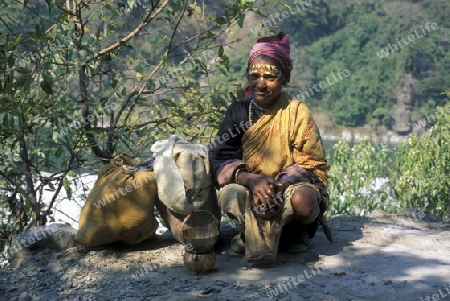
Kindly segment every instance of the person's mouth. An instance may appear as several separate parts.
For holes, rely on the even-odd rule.
[[[255,96],[265,96],[269,94],[269,92],[267,91],[261,91],[255,90],[254,93]]]

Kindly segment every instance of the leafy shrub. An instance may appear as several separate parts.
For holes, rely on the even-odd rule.
[[[450,213],[449,207],[450,203],[450,114],[450,105],[447,105],[445,111],[444,108],[437,108],[437,122],[431,129],[430,134],[419,138],[415,137],[411,138],[408,143],[404,143],[399,146],[396,153],[397,158],[398,180],[392,183],[398,199],[402,207],[410,207],[427,211],[442,217],[448,217]]]
[[[330,196],[330,213],[354,214],[363,215],[376,209],[381,209],[390,212],[394,211],[398,206],[393,200],[394,195],[392,191],[389,187],[389,181],[386,177],[390,172],[391,163],[393,159],[392,155],[392,151],[386,143],[373,143],[364,137],[361,141],[351,146],[349,142],[340,141],[334,147],[334,154],[332,160],[328,189]]]
[[[352,146],[347,142],[341,141],[334,146],[328,189],[331,197],[329,213],[356,214],[363,215],[376,209],[381,209],[391,213],[401,208],[411,208],[423,210],[440,216],[444,218],[450,216],[450,109],[450,104],[444,108],[438,108],[435,113],[437,121],[428,134],[421,137],[412,137],[408,141],[391,148],[385,143],[374,143],[365,138]]]

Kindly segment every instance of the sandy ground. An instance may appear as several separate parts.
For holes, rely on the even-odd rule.
[[[198,300],[368,300],[410,300],[427,301],[450,300],[450,224],[441,222],[436,217],[409,210],[396,215],[388,215],[383,212],[373,212],[369,218],[341,216],[334,216],[329,221],[335,240],[331,245],[320,230],[312,241],[313,245],[307,252],[295,255],[280,253],[275,264],[271,267],[260,268],[246,264],[241,255],[232,254],[228,249],[230,239],[237,229],[225,226],[217,248],[217,261],[212,272],[205,275],[193,275],[184,267],[182,257],[183,247],[166,234],[132,247],[117,246],[89,249],[78,246],[59,253],[52,253],[47,250],[36,251],[36,255],[17,269],[1,269],[0,274],[0,300]]]

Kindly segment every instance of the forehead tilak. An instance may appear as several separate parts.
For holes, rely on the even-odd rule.
[[[279,69],[276,65],[270,64],[252,64],[250,68],[250,69],[249,73],[253,73],[272,74],[277,74],[281,71]]]

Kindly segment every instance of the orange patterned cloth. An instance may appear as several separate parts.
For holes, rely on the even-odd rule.
[[[285,168],[295,163],[306,170],[312,171],[322,181],[325,186],[327,185],[327,172],[329,168],[325,158],[325,152],[318,128],[309,110],[305,104],[294,98],[286,92],[282,91],[276,108],[270,113],[265,114],[260,117],[256,123],[245,132],[242,142],[243,156],[242,160],[247,164],[251,172],[265,175],[274,178]]]

